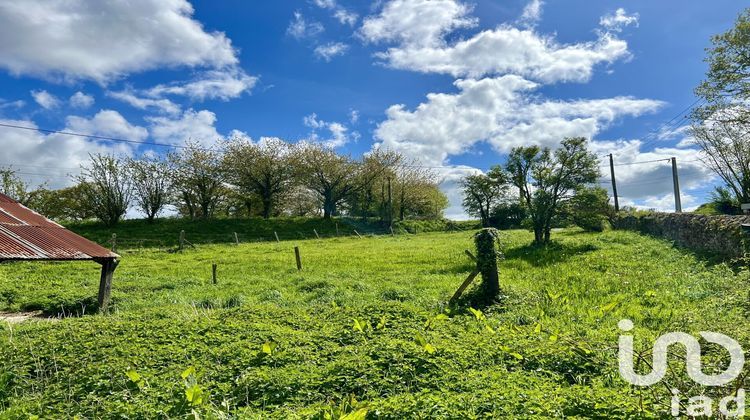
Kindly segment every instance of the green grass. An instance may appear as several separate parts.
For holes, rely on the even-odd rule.
[[[113,284],[113,314],[91,315],[98,284],[98,267],[92,263],[16,263],[0,265],[0,309],[41,309],[53,314],[58,307],[74,313],[86,307],[86,315],[55,321],[33,321],[0,328],[0,417],[23,418],[33,414],[45,417],[130,418],[182,417],[194,410],[206,417],[237,416],[243,418],[325,418],[365,407],[370,418],[577,417],[663,417],[670,395],[661,387],[641,391],[625,384],[617,375],[617,321],[626,317],[635,321],[637,342],[645,348],[663,331],[711,331],[726,333],[750,348],[750,331],[746,330],[747,272],[736,273],[724,265],[710,265],[662,241],[627,232],[584,233],[570,229],[552,234],[557,243],[546,249],[530,247],[531,234],[524,231],[504,232],[505,259],[500,266],[504,300],[476,317],[466,306],[449,312],[446,302],[473,267],[462,251],[472,248],[471,232],[272,242],[231,245],[209,244],[181,253],[167,253],[157,249],[125,250]],[[293,248],[300,246],[304,270],[296,271]],[[688,386],[684,375],[677,372],[669,376],[670,384]],[[211,284],[211,263],[218,263],[218,285]],[[170,233],[177,224],[155,228]]]

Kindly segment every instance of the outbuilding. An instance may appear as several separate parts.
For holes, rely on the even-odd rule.
[[[119,255],[97,244],[70,231],[5,195],[0,193],[0,262],[7,261],[94,261],[102,266],[98,296],[98,305],[101,312],[106,311],[109,304],[112,278],[114,272],[117,267]]]

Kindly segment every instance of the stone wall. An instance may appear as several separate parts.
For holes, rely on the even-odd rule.
[[[746,239],[741,227],[742,224],[750,224],[750,216],[711,216],[688,213],[645,213],[647,214],[618,216],[612,224],[617,229],[623,229],[632,230],[674,241],[678,245],[695,251],[716,254],[731,258],[742,257],[745,252],[744,246]]]

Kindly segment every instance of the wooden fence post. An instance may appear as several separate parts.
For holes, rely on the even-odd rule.
[[[354,230],[354,232],[361,240],[362,236],[356,231],[358,230]]]
[[[274,231],[275,238],[278,244],[280,242],[279,237],[276,231]]]
[[[215,263],[213,264],[212,265],[212,280],[213,284],[217,284],[217,264]]]
[[[336,232],[336,236],[339,236],[339,227],[337,221],[335,224]]]
[[[117,234],[113,232],[111,241],[112,245],[111,250],[112,252],[116,252],[117,248]]]
[[[297,269],[300,270],[302,270],[302,266],[300,254],[299,247],[295,246],[294,248],[296,260]]]
[[[316,229],[313,229],[316,237],[318,239],[320,239],[320,237]]]
[[[109,258],[97,261],[102,265],[98,297],[99,312],[104,313],[108,310],[108,308],[110,301],[111,289],[111,285],[113,277],[113,273],[119,264],[119,260],[113,258]]]
[[[179,249],[181,252],[184,248],[185,238],[185,231],[183,230],[180,231],[179,242]]]
[[[500,256],[502,255],[498,248],[498,231],[493,228],[485,228],[475,234],[475,242],[477,250],[477,270],[481,273],[482,277],[481,287],[483,296],[489,301],[494,300],[498,295],[500,291],[498,267],[497,263]]]
[[[239,240],[237,232],[234,232],[234,234],[235,244],[239,246],[240,243]]]
[[[392,226],[390,226],[390,232],[392,237],[395,237],[395,234]]]

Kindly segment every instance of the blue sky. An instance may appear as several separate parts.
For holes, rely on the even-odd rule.
[[[341,0],[317,0],[276,2],[232,1],[140,0],[111,5],[93,0],[0,2],[0,123],[179,145],[188,138],[208,144],[233,135],[319,141],[359,157],[377,144],[399,150],[439,172],[452,203],[448,216],[463,217],[456,181],[468,173],[502,162],[510,147],[532,143],[554,146],[564,134],[592,137],[592,150],[601,154],[613,152],[618,163],[647,161],[677,156],[683,185],[683,204],[690,209],[706,200],[715,180],[700,162],[684,131],[681,112],[695,101],[693,90],[705,73],[704,55],[711,35],[727,31],[748,1],[529,1],[389,0],[370,3]],[[31,182],[63,187],[90,151],[136,155],[150,148],[0,127],[1,165],[12,165]],[[623,203],[669,210],[673,204],[668,164],[658,163],[618,166]]]

